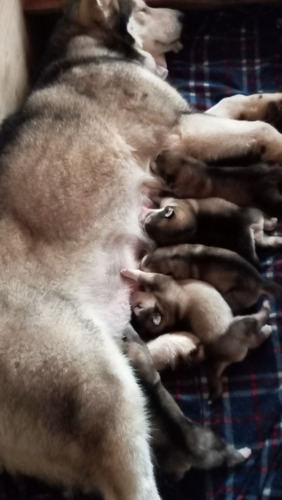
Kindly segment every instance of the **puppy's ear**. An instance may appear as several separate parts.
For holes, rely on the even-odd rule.
[[[89,27],[96,21],[102,21],[107,19],[110,15],[114,6],[115,0],[80,0],[78,4],[77,16],[77,20],[80,24],[84,26]]]

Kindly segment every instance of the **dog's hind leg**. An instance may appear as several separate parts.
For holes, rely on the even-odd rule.
[[[205,112],[217,116],[239,120],[246,120],[250,121],[261,120],[270,123],[280,129],[282,121],[282,93],[268,93],[264,94],[254,94],[249,96],[241,95],[236,95],[222,99],[221,101]]]
[[[249,347],[255,348],[256,344],[253,338],[258,336],[260,339],[257,345],[258,346],[269,336],[270,332],[269,328],[263,329],[266,325],[269,314],[270,308],[269,300],[265,300],[262,305],[259,311],[253,314],[242,316],[236,316],[231,323],[225,335],[218,339],[218,346],[221,353],[225,352],[226,359],[235,362],[243,360],[247,353]]]
[[[223,118],[206,114],[194,113],[181,116],[179,126],[179,140],[173,135],[167,149],[175,150],[189,155],[203,161],[209,161],[224,158],[238,157],[246,155],[250,153],[259,154],[264,160],[275,161],[282,164],[282,136],[275,128],[268,124],[261,121],[250,122],[246,121],[238,121],[227,118]]]
[[[277,228],[278,220],[276,217],[268,218],[264,216],[263,225],[263,230],[267,232],[272,232]]]
[[[164,334],[148,342],[148,348],[151,354],[155,366],[158,371],[161,371],[167,368],[174,368],[183,362],[188,363],[196,360],[200,360],[202,355],[201,352],[199,339],[192,334],[187,332],[175,332]]]
[[[151,452],[149,444],[151,438],[147,420],[145,405],[145,398],[142,391],[130,370],[127,374],[125,372],[126,382],[120,389],[119,405],[114,407],[109,407],[113,420],[112,427],[107,433],[103,448],[105,450],[101,477],[102,481],[99,486],[105,500],[161,500],[156,485],[154,475]]]
[[[235,317],[231,323],[226,333],[215,341],[207,345],[205,350],[207,359],[208,373],[208,379],[210,391],[210,397],[212,400],[220,396],[222,392],[222,385],[221,376],[224,370],[232,363],[242,361],[246,356],[249,349],[254,349],[260,346],[269,336],[271,332],[271,327],[265,324],[268,318],[270,306],[268,301],[264,301],[260,310],[256,314]]]
[[[277,223],[277,219],[268,219],[267,223],[262,217],[262,220],[257,223],[251,225],[251,230],[253,231],[254,237],[255,242],[258,246],[266,248],[282,248],[282,236],[276,236],[265,234],[265,226],[270,231],[274,230]],[[273,223],[273,220],[276,220],[276,224]]]
[[[225,363],[221,361],[219,362],[215,362],[208,358],[207,365],[207,376],[209,391],[209,401],[213,401],[221,396],[223,391],[222,374],[229,364],[228,362]]]
[[[36,322],[38,315],[31,309],[24,309],[23,315],[19,314],[22,329],[17,337],[11,339],[10,329],[1,327],[0,342],[0,363],[7,376],[0,378],[0,394],[5,394],[0,406],[0,461],[8,471],[21,473],[66,486],[86,488],[90,491],[100,491],[104,496],[104,500],[160,500],[155,481],[149,441],[150,437],[145,398],[126,357],[107,332],[80,317],[79,311],[72,312],[67,301],[61,301],[56,297],[57,305],[48,310],[48,301],[44,302],[47,320],[56,315],[56,323],[46,325],[45,320]],[[8,322],[2,308],[1,312],[4,325]],[[31,311],[32,322],[27,319],[27,310]],[[39,310],[34,299],[34,311]]]

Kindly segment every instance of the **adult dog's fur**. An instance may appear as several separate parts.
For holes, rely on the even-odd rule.
[[[190,108],[178,93],[153,73],[156,69],[154,59],[144,50],[140,26],[150,14],[140,0],[77,0],[72,4],[53,39],[40,80],[21,110],[3,124],[0,139],[1,152],[0,291],[1,324],[0,329],[0,462],[7,470],[29,474],[53,482],[99,489],[107,500],[158,500],[149,446],[149,434],[144,397],[119,343],[130,318],[130,287],[120,274],[120,268],[136,266],[135,254],[140,232],[138,224],[139,188],[151,161],[164,150],[181,148],[201,159],[243,154],[249,151],[262,152],[264,158],[282,162],[282,136],[270,125],[259,122],[249,123],[190,113]],[[162,20],[162,30],[167,30],[174,36],[164,45],[174,47],[181,32],[174,13],[167,13]],[[146,17],[133,25],[128,33],[129,23],[141,10]],[[160,33],[158,18],[151,34]],[[166,27],[164,20],[175,24],[173,29]]]
[[[144,227],[149,236],[160,246],[184,243],[196,243],[229,249],[235,251],[256,266],[260,265],[255,246],[275,249],[282,248],[282,237],[267,235],[265,231],[271,232],[275,230],[277,223],[277,218],[267,219],[260,210],[253,208],[242,208],[221,198],[193,199],[179,199],[166,197],[160,199],[160,209],[148,210],[143,221]]]
[[[273,294],[282,300],[282,287],[278,284],[268,279],[264,279],[254,267],[243,258],[231,250],[195,244],[181,244],[178,245],[159,248],[143,257],[140,267],[143,271],[160,273],[172,276],[177,280],[200,280],[208,283],[215,287],[221,294],[234,312],[241,312],[255,304],[259,298],[263,293]]]

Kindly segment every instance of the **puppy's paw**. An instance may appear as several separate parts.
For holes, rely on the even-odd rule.
[[[263,301],[262,308],[263,309],[269,314],[270,310],[270,304],[269,299],[268,301],[267,299]]]
[[[236,451],[242,455],[242,457],[246,460],[250,457],[252,452],[250,448],[246,447],[245,447],[243,448],[242,448]]]
[[[266,339],[271,335],[272,331],[272,327],[269,325],[265,325],[261,328],[260,333],[264,335]]]
[[[227,448],[227,456],[226,463],[228,467],[231,467],[244,462],[250,457],[251,453],[252,453],[250,448],[246,447],[239,449],[240,450],[235,449],[233,445],[229,445]]]

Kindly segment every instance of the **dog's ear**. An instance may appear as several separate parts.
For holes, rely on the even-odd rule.
[[[115,1],[113,0],[80,0],[78,4],[77,16],[77,20],[80,24],[84,26],[89,27],[96,21],[102,21],[107,19],[110,15],[113,9]]]

